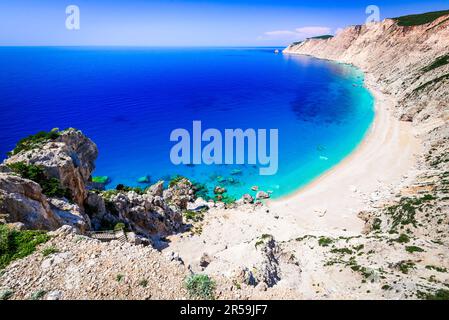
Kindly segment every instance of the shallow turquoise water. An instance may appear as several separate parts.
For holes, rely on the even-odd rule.
[[[206,184],[210,190],[217,185],[226,187],[230,196],[238,197],[247,192],[254,194],[250,189],[253,184],[273,193],[273,198],[286,195],[303,186],[345,158],[362,140],[374,117],[372,96],[363,85],[363,74],[351,66],[305,57],[273,54],[274,48],[204,48],[200,49],[132,48],[0,48],[0,95],[0,151],[2,155],[13,148],[18,139],[41,130],[71,127],[79,128],[98,144],[100,152],[95,175],[107,175],[111,177],[110,189],[119,183],[135,186],[146,186],[137,182],[139,177],[148,175],[152,182],[179,174]],[[260,176],[257,165],[215,165],[175,166],[170,161],[170,150],[174,143],[169,140],[171,130],[178,128],[192,129],[193,120],[201,120],[203,128],[232,129],[279,129],[279,170],[275,176]]]

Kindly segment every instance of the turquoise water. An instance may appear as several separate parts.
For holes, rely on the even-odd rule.
[[[133,186],[146,186],[136,181],[147,174],[152,182],[178,175],[183,175],[205,184],[210,190],[217,185],[226,186],[229,196],[239,197],[255,185],[277,197],[289,194],[331,168],[353,151],[364,137],[374,117],[373,98],[363,84],[363,74],[352,66],[305,57],[274,54],[274,48],[198,48],[194,49],[140,48],[48,48],[44,47],[16,48],[0,48],[0,95],[0,151],[2,155],[11,150],[19,139],[34,132],[55,128],[77,127],[96,142],[100,151],[95,175],[106,175],[111,178],[110,189],[120,183]],[[192,129],[193,120],[202,120],[203,130],[208,128],[227,129],[279,129],[279,170],[275,176],[259,176],[258,165],[213,165],[175,166],[170,161],[170,150],[174,143],[169,140],[171,130],[178,128]]]

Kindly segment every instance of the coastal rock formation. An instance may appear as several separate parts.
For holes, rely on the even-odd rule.
[[[7,173],[0,173],[0,220],[4,223],[15,223],[19,222],[23,224],[25,228],[30,229],[55,230],[62,225],[62,221],[59,216],[52,211],[45,195],[42,194],[42,188],[35,182]]]
[[[75,129],[69,129],[61,132],[56,139],[46,142],[30,150],[25,150],[11,156],[3,162],[7,165],[21,162],[40,166],[48,177],[55,178],[59,180],[62,187],[69,189],[74,202],[82,209],[87,196],[86,185],[95,167],[94,163],[98,155],[98,151],[96,145],[80,131]]]

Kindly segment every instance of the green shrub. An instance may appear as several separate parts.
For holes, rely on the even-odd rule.
[[[13,296],[14,292],[12,290],[6,289],[8,290],[5,290],[1,292],[0,293],[0,301],[8,300],[9,299]]]
[[[318,241],[318,244],[321,246],[326,247],[330,245],[332,242],[333,244],[333,240],[330,238],[325,237],[321,237]]]
[[[31,295],[30,299],[33,300],[39,300],[43,298],[47,292],[44,290],[39,290],[35,292]]]
[[[424,252],[425,250],[419,247],[415,246],[406,246],[406,251],[410,253],[420,252]]]
[[[406,243],[410,242],[410,240],[409,236],[405,234],[401,234],[396,240],[393,240],[400,243]]]
[[[443,267],[434,266],[430,265],[427,265],[425,268],[429,270],[434,270],[441,273],[447,273],[447,269]]]
[[[445,301],[449,300],[449,290],[444,289],[440,289],[432,293],[425,293],[418,291],[418,294],[417,294],[420,299],[431,300],[445,300]]]
[[[116,280],[117,282],[121,282],[123,280],[124,276],[125,275],[119,274],[116,275]]]
[[[185,177],[178,175],[174,175],[176,176],[173,176],[169,182],[169,187],[173,187],[178,184],[181,180],[186,179]]]
[[[116,190],[119,191],[128,192],[133,191],[140,195],[144,194],[145,192],[145,190],[139,187],[132,187],[121,184],[119,184],[116,186]]]
[[[118,223],[114,226],[114,231],[121,231],[126,229],[126,227],[124,223],[120,222]]]
[[[196,274],[197,275],[192,275],[186,278],[184,283],[187,290],[191,298],[203,299],[207,299],[211,300],[214,299],[215,283],[210,277],[206,275]]]
[[[51,238],[45,232],[29,230],[21,231],[13,230],[4,225],[0,225],[0,270],[6,267],[11,262],[17,259],[23,258],[33,253],[36,249],[37,245],[44,243]]]
[[[143,279],[139,281],[139,285],[142,287],[144,287],[144,288],[148,286],[148,280],[144,279]]]
[[[45,173],[42,167],[32,164],[27,164],[23,162],[13,163],[7,165],[11,170],[19,175],[23,178],[31,180],[39,184],[41,187],[44,194],[49,197],[64,197],[70,200],[72,199],[70,192],[68,189],[61,187],[59,179],[53,178],[48,178]]]
[[[60,135],[59,131],[58,129],[54,129],[49,132],[41,131],[34,135],[29,136],[20,140],[12,151],[8,153],[8,157],[9,156],[15,155],[23,151],[28,151],[41,146],[44,142],[57,139]]]

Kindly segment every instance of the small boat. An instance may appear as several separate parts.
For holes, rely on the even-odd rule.
[[[279,54],[280,51],[277,49],[275,49],[274,53],[277,54]]]

